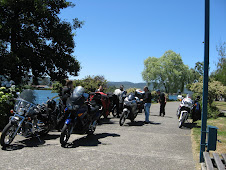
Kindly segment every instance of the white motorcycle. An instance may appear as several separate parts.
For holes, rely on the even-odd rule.
[[[183,99],[177,111],[177,116],[179,120],[179,128],[181,128],[186,120],[188,119],[188,117],[192,110],[193,106],[193,102],[191,98],[187,96],[187,97]]]

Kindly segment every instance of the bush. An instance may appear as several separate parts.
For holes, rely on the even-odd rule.
[[[13,87],[6,89],[8,88],[2,87],[0,89],[0,130],[2,130],[5,126],[8,123],[10,114],[10,110],[13,109],[14,105],[14,98],[17,97],[16,92],[15,86],[11,86]]]
[[[130,88],[126,90],[127,92],[127,94],[134,93],[135,93],[136,89],[137,88]]]
[[[154,102],[158,102],[159,97],[156,91],[152,91],[151,93],[152,97],[152,99]]]

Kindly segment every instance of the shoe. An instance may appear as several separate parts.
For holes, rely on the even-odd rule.
[[[148,122],[144,121],[144,124],[149,124],[150,122],[151,121]]]

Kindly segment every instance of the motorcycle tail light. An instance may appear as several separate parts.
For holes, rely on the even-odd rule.
[[[78,115],[79,117],[83,115],[83,113],[79,113]]]
[[[28,117],[27,120],[30,121],[31,121],[31,117]]]
[[[14,114],[14,110],[12,108],[10,111],[11,114]]]

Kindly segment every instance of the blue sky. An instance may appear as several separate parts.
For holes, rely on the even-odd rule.
[[[196,62],[203,61],[204,51],[204,19],[204,0],[112,0],[77,0],[72,2],[77,6],[72,8],[68,8],[61,11],[60,18],[67,21],[71,22],[73,18],[77,18],[85,23],[83,27],[76,31],[75,41],[76,45],[74,54],[80,62],[82,67],[78,77],[72,77],[78,79],[83,78],[87,75],[104,75],[108,81],[120,81],[143,82],[141,74],[144,68],[143,61],[150,56],[161,57],[169,49],[181,54],[184,63],[190,67],[194,67]],[[216,45],[222,42],[226,41],[226,0],[210,0],[210,72],[216,69],[216,64],[219,57],[216,50]]]

